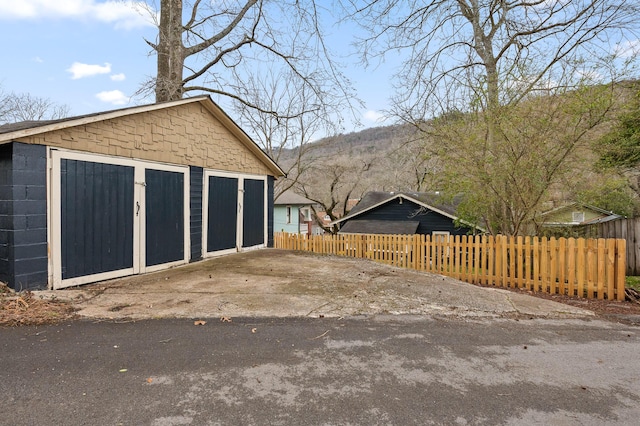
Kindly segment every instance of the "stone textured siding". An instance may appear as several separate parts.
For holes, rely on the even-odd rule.
[[[189,104],[140,113],[54,131],[19,139],[21,142],[129,158],[134,158],[165,163],[195,166],[212,169],[261,175],[271,174],[267,166],[212,115],[204,106],[197,102]]]

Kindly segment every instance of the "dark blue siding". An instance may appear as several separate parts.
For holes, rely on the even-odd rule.
[[[184,212],[185,193],[184,188],[184,173],[150,169],[145,169],[145,205],[146,209],[145,222],[146,266],[158,265],[184,259],[184,223],[185,219]]]
[[[267,247],[274,247],[274,180],[275,180],[273,176],[267,176],[267,200],[268,204],[267,211],[268,218],[267,222],[268,232],[268,238]]]
[[[203,221],[202,210],[203,186],[203,167],[190,166],[190,240],[191,250],[190,261],[196,261],[202,259],[202,231]]]
[[[46,289],[48,280],[46,179],[46,146],[14,142],[0,146],[0,279],[16,290]]]
[[[14,287],[13,241],[13,232],[14,224],[12,203],[13,195],[13,189],[12,185],[13,181],[13,163],[12,159],[13,153],[13,144],[0,145],[0,281],[8,283],[10,287]]]
[[[244,179],[244,197],[243,220],[243,247],[249,247],[265,243],[264,238],[264,224],[265,214],[264,210],[265,196],[264,180]]]
[[[62,279],[66,279],[131,268],[133,267],[134,167],[65,159],[60,160],[61,176],[61,247]]]
[[[225,177],[209,176],[208,203],[207,228],[207,252],[212,252],[216,251],[236,248],[237,224],[238,188],[238,179]]]
[[[374,209],[361,214],[353,219],[362,220],[394,220],[392,221],[407,220],[418,221],[419,225],[416,233],[429,235],[435,231],[444,231],[448,232],[452,235],[465,235],[469,232],[469,228],[461,228],[456,226],[453,219],[431,210],[423,208],[416,204],[405,199],[402,200],[402,204],[400,204],[399,199],[394,199],[389,202],[382,205]]]

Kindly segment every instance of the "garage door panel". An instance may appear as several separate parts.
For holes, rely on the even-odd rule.
[[[206,248],[207,252],[213,252],[222,250],[235,249],[237,244],[237,216],[238,194],[238,178],[215,176],[208,176],[208,183],[207,233],[207,244]]]
[[[61,215],[61,265],[62,279],[67,279],[124,269],[133,268],[133,241],[134,167],[66,159],[61,159],[60,167]]]
[[[265,223],[265,180],[245,179],[244,184],[243,228],[242,238],[243,240],[242,247],[249,247],[259,245],[265,243],[264,229]]]
[[[185,194],[184,183],[185,173],[161,170],[145,169],[145,240],[146,266],[150,266],[184,260],[185,216],[184,210]]]

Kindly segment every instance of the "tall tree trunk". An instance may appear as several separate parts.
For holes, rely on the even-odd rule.
[[[161,0],[161,11],[159,31],[159,40],[157,50],[157,76],[155,92],[156,98],[156,102],[161,102],[181,99],[183,95],[183,78],[184,54],[184,46],[182,42],[182,0]]]

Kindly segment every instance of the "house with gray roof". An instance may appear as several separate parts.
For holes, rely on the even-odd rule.
[[[399,192],[384,192],[376,191],[366,193],[358,203],[346,216],[334,222],[340,226],[339,233],[348,234],[399,234],[450,235],[466,235],[478,230],[469,224],[459,221],[456,212],[457,201],[447,203],[439,193]]]
[[[0,280],[17,290],[60,288],[163,269],[213,256],[270,246],[273,242],[273,210],[274,180],[285,173],[208,95],[108,111],[56,120],[17,123],[0,126]]]

